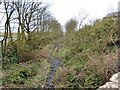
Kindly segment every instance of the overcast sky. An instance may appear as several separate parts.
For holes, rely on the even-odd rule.
[[[100,19],[107,15],[107,13],[114,11],[117,11],[118,7],[118,3],[120,0],[42,0],[43,2],[47,2],[51,5],[50,10],[55,18],[63,25],[71,18],[74,17],[80,18],[84,16],[86,14],[88,14],[88,16],[85,22],[86,23],[87,23],[92,20],[99,19],[100,17]],[[0,14],[0,21],[3,15]],[[40,0],[32,0],[35,1],[42,1]],[[2,24],[1,22],[0,24]]]
[[[105,16],[106,16],[106,14],[113,11],[113,10],[116,11],[117,11],[118,7],[118,3],[120,0],[46,0],[48,2],[51,4],[51,8],[50,9],[53,14],[59,22],[63,25],[71,18],[76,16],[76,17],[80,16],[81,11],[84,15],[84,13],[88,13],[88,16],[87,21],[90,20],[102,18]],[[46,1],[44,0],[42,0],[44,1]]]

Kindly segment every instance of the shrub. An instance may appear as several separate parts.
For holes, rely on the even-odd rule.
[[[29,50],[24,49],[20,50],[19,54],[20,52],[19,57],[20,62],[26,62],[32,60],[34,60],[34,53],[33,55],[34,52]]]
[[[23,69],[18,72],[13,72],[13,73],[9,75],[4,78],[3,77],[3,81],[4,83],[2,84],[8,83],[20,84],[24,84],[28,79],[29,78],[31,78],[37,74],[36,70],[34,70],[36,69],[32,67],[29,69]]]
[[[18,75],[22,78],[28,79],[26,78],[31,77],[35,75],[36,75],[37,72],[36,72],[35,68],[32,68],[28,70],[24,69],[20,71]]]
[[[12,52],[7,55],[7,56],[3,58],[3,64],[6,63],[11,63],[9,64],[15,63],[19,63],[19,61],[16,51],[12,51]]]

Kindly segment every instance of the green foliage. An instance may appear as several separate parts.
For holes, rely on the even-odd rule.
[[[5,82],[6,80],[9,84],[9,82],[16,83],[18,80],[17,75],[12,75],[10,76],[5,78],[4,81]]]
[[[56,20],[52,20],[50,23],[50,32],[51,30],[50,37],[51,37],[55,39],[56,38],[63,35],[62,27],[60,23]]]
[[[4,56],[3,63],[11,63],[9,64],[15,63],[19,63],[19,60],[16,52],[14,51],[10,53],[5,57]]]
[[[74,69],[78,72],[82,71],[82,69],[83,69],[85,64],[87,60],[85,57],[80,57],[80,59],[78,59],[75,63],[75,68]]]
[[[68,74],[67,77],[67,81],[72,82],[73,82],[74,78],[74,75],[70,74]]]
[[[86,75],[84,78],[85,80],[85,84],[84,82],[85,87],[92,88],[99,88],[97,87],[103,84],[102,82],[102,79],[96,74],[98,73],[92,73],[94,74],[91,73],[90,75]]]
[[[75,32],[77,25],[77,20],[73,19],[71,19],[66,23],[65,28],[67,32],[68,33]]]
[[[117,25],[115,21],[111,19],[102,19],[104,20],[99,20],[92,26],[87,25],[80,30],[75,33],[73,38],[72,35],[66,37],[70,40],[66,43],[66,46],[68,46],[70,50],[70,51],[66,56],[64,61],[64,65],[74,69],[77,73],[82,73],[79,75],[83,74],[84,75],[78,78],[80,79],[75,79],[74,82],[68,84],[72,87],[74,87],[71,85],[75,85],[75,84],[80,87],[96,88],[98,87],[104,83],[104,79],[100,76],[101,74],[95,70],[94,69],[95,68],[93,65],[94,68],[91,67],[92,65],[92,60],[97,64],[99,65],[101,61],[101,58],[99,57],[105,57],[103,56],[111,52],[113,52],[114,53],[117,49],[118,42],[117,31],[118,30],[116,25]],[[101,68],[97,68],[99,72],[99,70]],[[86,61],[89,61],[89,64],[87,65],[88,62]],[[72,40],[69,39],[72,37]],[[101,72],[104,73],[104,71]],[[76,76],[75,73],[74,76]],[[72,81],[71,77],[70,78]],[[91,60],[91,64],[90,62]],[[88,72],[89,70],[89,74]],[[79,82],[80,81],[82,82]]]
[[[29,68],[31,69],[27,70],[24,69],[19,72],[19,76],[22,78],[28,79],[26,78],[31,77],[35,75],[36,75],[37,72],[36,72],[35,68]]]
[[[73,88],[77,88],[75,87],[79,88],[78,87],[77,83],[76,83],[74,75],[73,75],[69,73],[67,76],[67,87]]]
[[[103,84],[105,80],[99,75],[103,75],[104,71],[99,72],[100,68],[96,68],[99,66],[103,66],[102,59],[106,55],[110,53],[114,53],[117,49],[117,48],[119,41],[117,35],[118,37],[118,32],[117,25],[115,21],[111,19],[107,19],[97,20],[94,25],[86,25],[82,28],[79,30],[75,32],[76,27],[77,23],[74,19],[66,23],[66,31],[67,29],[66,35],[63,35],[60,24],[56,21],[51,22],[50,25],[50,31],[40,32],[32,32],[31,34],[31,38],[29,41],[25,41],[24,45],[20,48],[19,52],[19,56],[16,48],[14,53],[13,50],[11,49],[11,53],[7,55],[6,63],[10,62],[13,65],[20,62],[31,65],[35,62],[35,66],[39,63],[40,65],[39,65],[35,68],[27,66],[22,68],[19,70],[15,70],[12,74],[7,76],[4,80],[7,82],[12,83],[19,83],[24,82],[22,83],[29,82],[31,86],[31,82],[26,80],[35,77],[33,81],[33,83],[35,79],[38,84],[39,79],[44,86],[45,82],[45,78],[47,77],[47,72],[48,68],[46,68],[47,64],[49,67],[48,63],[44,63],[41,68],[41,62],[42,63],[46,61],[46,57],[45,59],[41,58],[41,57],[50,55],[57,58],[62,58],[63,62],[63,66],[65,66],[65,68],[62,73],[63,77],[62,86],[74,88],[83,88],[81,87],[87,88],[85,87],[92,88],[96,88]],[[54,44],[61,45],[63,45],[60,49],[59,51],[55,51],[54,48]],[[8,68],[4,70],[11,69],[11,72],[13,72],[13,68],[8,66]],[[38,75],[38,71],[41,70],[41,71]],[[35,60],[38,60],[39,58],[40,62]],[[72,69],[74,72],[71,73]],[[39,51],[38,52],[38,53],[35,52]],[[99,73],[103,72],[102,73],[102,74]],[[17,60],[20,59],[19,61]]]
[[[37,74],[36,70],[34,69],[36,68],[31,67],[33,68],[27,69],[23,69],[17,72],[15,72],[8,76],[3,79],[4,84],[5,82],[10,83],[19,84],[23,84],[30,78],[31,78]]]
[[[54,52],[54,57],[58,57],[56,58],[60,57],[58,58],[64,58],[65,57],[67,52],[68,52],[68,50],[64,48],[60,49],[58,52]]]

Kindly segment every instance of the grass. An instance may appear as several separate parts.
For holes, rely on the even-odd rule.
[[[3,82],[4,86],[9,85],[11,83],[12,83],[16,86],[13,87],[22,87],[20,86],[27,87],[31,86],[34,87],[38,87],[38,85],[42,85],[40,86],[44,85],[46,77],[47,77],[47,74],[49,69],[49,65],[46,60],[42,60],[44,61],[35,61],[31,63],[31,62],[22,63],[18,64],[12,64],[7,67],[10,69],[6,69],[2,72],[4,73]],[[10,86],[6,86],[8,87],[12,87],[11,84]],[[41,84],[40,82],[41,80]],[[32,82],[34,83],[31,83]]]
[[[43,33],[37,35],[35,34],[35,39],[32,40],[34,41],[31,45],[31,46],[36,47],[36,46],[41,48],[34,48],[34,50],[28,51],[33,53],[24,52],[20,54],[22,55],[20,56],[25,56],[26,58],[26,55],[34,56],[34,58],[30,60],[26,60],[25,62],[16,63],[12,62],[11,64],[7,65],[5,69],[3,71],[4,76],[3,79],[4,83],[3,84],[4,87],[37,87],[40,85],[43,87],[45,85],[45,81],[49,70],[50,65],[46,60],[48,56],[60,58],[62,63],[61,69],[57,69],[56,75],[53,80],[53,84],[58,88],[59,87],[64,87],[69,88],[67,87],[76,88],[87,88],[85,87],[92,88],[97,88],[108,80],[110,76],[116,72],[117,72],[114,66],[116,64],[117,58],[117,52],[118,50],[117,43],[115,42],[119,41],[117,37],[117,33],[118,29],[117,28],[116,29],[117,25],[112,19],[104,19],[96,21],[94,25],[88,26],[83,27],[81,30],[74,32],[74,35],[73,32],[71,37],[71,35],[60,37],[59,39],[55,38],[51,38],[49,34],[47,33],[44,34]],[[62,48],[57,52],[54,51],[54,43],[56,43],[62,45]],[[10,59],[14,60],[16,57],[12,54],[13,56],[8,59]],[[44,39],[40,38],[43,34]]]

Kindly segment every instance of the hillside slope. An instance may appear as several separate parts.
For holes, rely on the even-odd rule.
[[[23,60],[17,61],[18,56],[16,56],[16,52],[13,52],[9,54],[5,59],[4,57],[3,66],[3,75],[4,73],[3,82],[3,87],[38,87],[40,84],[42,88],[43,87],[45,86],[45,82],[50,68],[50,64],[47,60],[48,56],[58,58],[60,58],[62,64],[61,67],[56,70],[56,74],[53,79],[52,83],[53,83],[54,87],[59,88],[59,87],[74,88],[97,88],[101,85],[102,85],[107,81],[108,81],[111,76],[118,71],[118,48],[119,43],[118,34],[117,20],[109,19],[101,19],[103,20],[98,20],[93,24],[95,25],[86,25],[81,29],[68,35],[64,35],[60,37],[56,38],[57,37],[51,37],[51,34],[47,32],[48,33],[33,33],[35,34],[31,44],[32,50],[28,48],[29,47],[25,44],[21,51],[21,59]],[[55,50],[54,48],[56,44],[60,46],[60,50]]]

